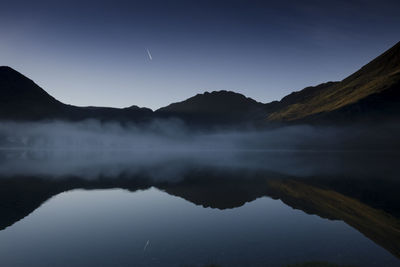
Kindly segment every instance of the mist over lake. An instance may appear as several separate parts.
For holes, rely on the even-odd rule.
[[[399,170],[396,166],[399,157],[397,137],[392,135],[398,131],[397,124],[383,124],[379,133],[368,126],[326,126],[296,125],[261,129],[253,127],[222,127],[210,129],[194,129],[180,119],[164,119],[141,123],[102,122],[97,120],[74,122],[59,121],[23,122],[4,121],[0,125],[0,194],[1,198],[0,243],[0,263],[9,266],[30,266],[34,265],[79,266],[109,265],[132,266],[207,266],[212,263],[221,266],[282,266],[293,263],[315,261],[362,266],[398,266],[400,254],[399,238],[400,212],[398,206]]]

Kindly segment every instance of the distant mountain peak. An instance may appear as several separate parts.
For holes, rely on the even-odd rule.
[[[196,94],[199,95],[215,95],[213,96],[218,95],[233,95],[246,97],[244,95],[233,91],[227,90],[215,90],[210,92],[209,91],[205,91],[205,92],[201,94]]]
[[[265,105],[245,96],[242,94],[230,91],[222,90],[218,91],[206,92],[199,94],[180,102],[174,103],[159,109],[155,112],[162,116],[183,118],[188,123],[212,124],[234,124],[249,123],[260,120],[265,117]]]
[[[264,105],[242,94],[231,91],[221,90],[219,91],[205,92],[201,94],[198,94],[181,102],[173,103],[165,107],[159,109],[158,112],[166,112],[189,113],[227,113],[225,112],[234,113],[244,111],[255,108],[259,108]]]

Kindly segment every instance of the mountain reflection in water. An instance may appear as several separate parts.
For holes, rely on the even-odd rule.
[[[243,151],[239,153],[206,151],[195,153],[166,151],[162,153],[95,152],[91,151],[77,155],[70,151],[25,151],[15,150],[1,152],[0,181],[0,230],[7,231],[13,229],[18,221],[22,221],[48,200],[60,193],[76,189],[123,189],[133,192],[154,188],[203,207],[221,210],[236,209],[248,203],[264,197],[281,200],[285,205],[322,218],[337,221],[342,221],[393,255],[393,258],[381,259],[389,266],[399,264],[400,252],[400,204],[398,173],[395,162],[399,155],[392,153],[376,152],[372,153],[344,152],[305,152],[287,151],[257,152]],[[383,266],[378,262],[367,262],[372,266]],[[288,260],[285,264],[291,263],[291,255],[287,255]],[[251,253],[241,255],[245,258],[251,257]],[[268,214],[268,207],[262,213]],[[258,264],[269,264],[265,261]],[[355,259],[355,263],[363,261]],[[270,258],[270,263],[276,262]],[[207,246],[204,251],[207,255]]]

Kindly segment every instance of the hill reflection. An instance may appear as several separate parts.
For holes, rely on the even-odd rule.
[[[400,259],[400,212],[398,191],[400,184],[394,177],[395,172],[382,177],[383,171],[388,165],[394,163],[386,160],[391,157],[380,154],[374,165],[365,165],[365,161],[372,161],[377,158],[356,157],[352,154],[329,154],[322,158],[320,154],[310,154],[300,157],[295,153],[265,154],[262,158],[258,152],[252,157],[245,153],[240,155],[225,154],[220,160],[216,160],[216,155],[208,157],[204,155],[193,157],[170,157],[166,160],[154,157],[150,160],[132,160],[137,158],[126,158],[122,163],[116,159],[102,162],[103,157],[89,157],[84,161],[66,157],[61,161],[60,158],[25,154],[21,156],[20,151],[2,156],[3,165],[0,170],[0,229],[5,229],[37,209],[46,201],[57,194],[74,189],[98,189],[121,188],[133,192],[154,187],[200,206],[218,209],[233,209],[265,196],[280,200],[290,207],[331,220],[339,220],[343,221]],[[108,161],[108,165],[101,164]]]

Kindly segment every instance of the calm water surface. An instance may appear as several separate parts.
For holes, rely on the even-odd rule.
[[[2,153],[1,182],[0,266],[205,266],[212,263],[221,266],[279,266],[310,261],[321,261],[358,266],[400,266],[400,236],[398,200],[398,176],[393,164],[398,155],[391,153],[366,154],[362,153],[296,153],[290,152],[246,153],[233,157],[230,153],[222,155],[214,153],[195,157],[158,155],[134,156],[84,156],[74,157],[44,153],[13,152]]]

